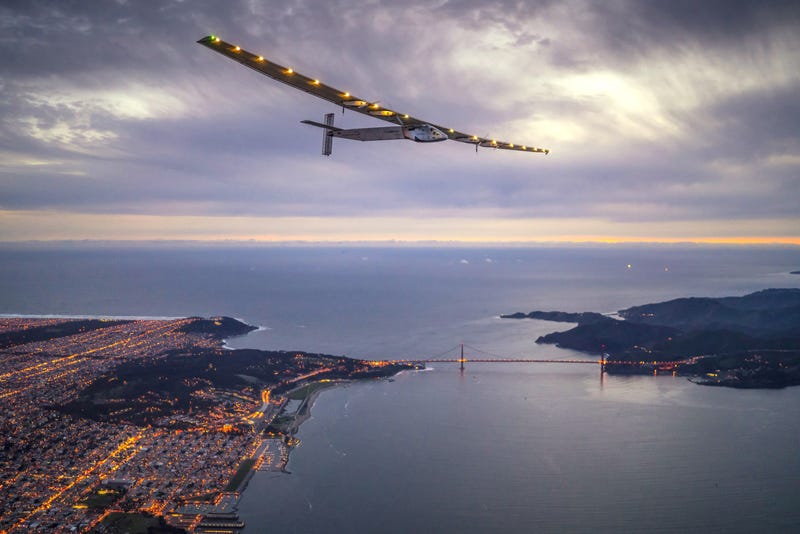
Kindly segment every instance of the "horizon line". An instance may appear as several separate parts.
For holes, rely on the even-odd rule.
[[[229,244],[279,246],[355,246],[359,245],[374,246],[378,245],[391,246],[533,246],[606,245],[670,245],[763,246],[800,246],[800,237],[734,237],[716,238],[712,237],[698,238],[645,238],[619,237],[597,238],[577,237],[562,239],[511,240],[425,239],[416,240],[406,239],[327,239],[269,239],[247,238],[209,238],[205,239],[165,238],[100,239],[96,238],[70,239],[48,239],[0,240],[0,246],[27,245],[73,244],[116,244],[125,245],[148,244],[199,244],[222,245]]]

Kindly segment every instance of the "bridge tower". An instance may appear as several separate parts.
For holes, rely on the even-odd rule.
[[[460,366],[460,372],[463,373],[465,368],[464,363],[465,363],[464,354],[464,345],[462,342],[460,345],[460,360],[459,358]]]

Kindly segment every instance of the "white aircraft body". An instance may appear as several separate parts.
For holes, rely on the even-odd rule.
[[[307,77],[296,72],[292,69],[267,60],[262,56],[248,52],[235,45],[223,41],[217,36],[211,35],[201,39],[197,42],[258,72],[276,80],[340,106],[344,109],[348,109],[392,123],[393,126],[383,127],[345,129],[334,126],[334,113],[326,114],[324,123],[306,120],[300,122],[324,129],[322,154],[328,156],[332,153],[332,138],[338,138],[362,141],[375,141],[404,139],[424,143],[444,141],[448,139],[474,145],[476,150],[480,147],[548,154],[550,150],[501,141],[464,133],[453,129],[433,124],[381,106],[378,102],[371,102],[324,84],[317,79]]]

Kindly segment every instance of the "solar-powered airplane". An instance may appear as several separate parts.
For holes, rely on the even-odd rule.
[[[440,142],[448,139],[474,145],[476,150],[481,147],[548,154],[550,150],[495,140],[468,134],[422,120],[381,106],[378,102],[366,100],[324,84],[320,80],[308,77],[296,72],[291,68],[285,67],[222,40],[218,36],[210,35],[201,39],[197,42],[258,72],[271,78],[340,106],[344,109],[348,109],[392,123],[395,126],[383,127],[345,129],[334,126],[334,113],[326,114],[324,123],[305,120],[301,122],[324,129],[322,154],[328,156],[332,153],[332,138],[339,138],[363,141],[406,139],[418,142]]]

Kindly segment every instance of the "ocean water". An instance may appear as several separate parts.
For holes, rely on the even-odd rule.
[[[702,387],[674,377],[602,377],[593,365],[468,364],[463,375],[454,365],[438,364],[432,370],[402,374],[393,380],[353,384],[323,392],[300,432],[301,444],[292,454],[287,474],[256,473],[239,505],[249,532],[566,532],[718,532],[797,531],[800,520],[800,389],[745,391]],[[499,320],[498,314],[532,309],[612,312],[628,306],[687,296],[739,295],[770,287],[800,287],[800,276],[788,274],[800,268],[800,249],[789,247],[600,246],[596,247],[477,248],[185,246],[179,247],[5,246],[0,249],[0,314],[159,316],[230,315],[266,328],[229,341],[230,346],[313,351],[373,358],[436,356],[466,342],[468,356],[568,359],[582,354],[532,343],[536,337],[569,325],[529,320]]]

